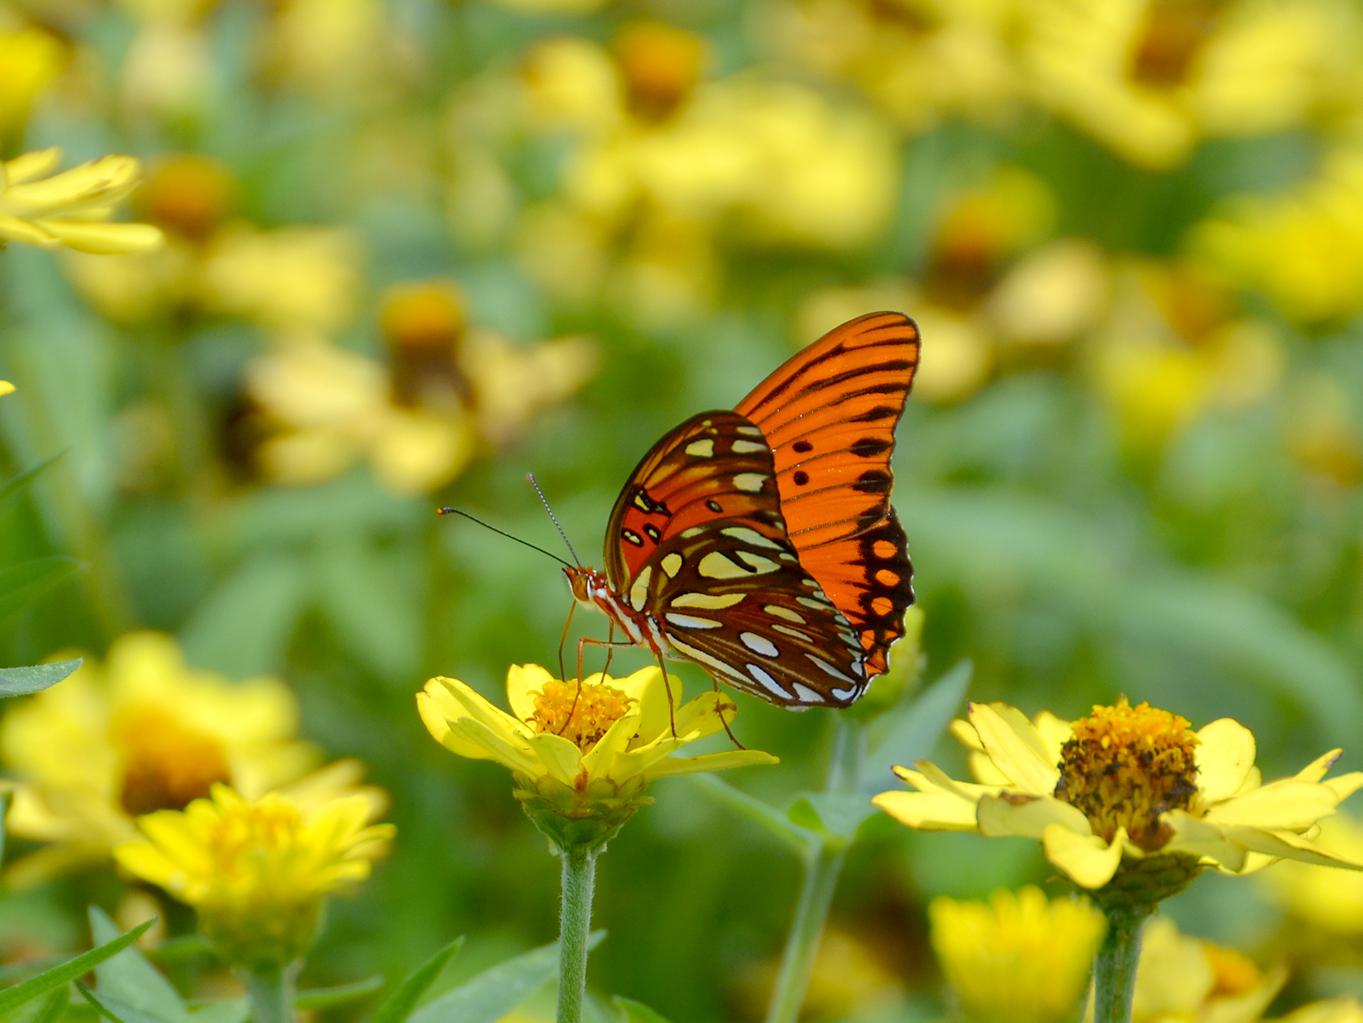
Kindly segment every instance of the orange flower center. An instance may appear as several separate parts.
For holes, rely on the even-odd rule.
[[[214,782],[230,782],[230,772],[225,751],[219,739],[195,729],[173,715],[157,707],[143,706],[126,709],[114,724],[114,739],[123,754],[124,764],[121,803],[125,811],[135,816],[163,809],[181,809],[194,799],[207,796]]]
[[[535,695],[533,723],[538,732],[558,734],[574,742],[584,753],[590,750],[604,735],[611,725],[626,713],[632,701],[624,691],[604,683],[579,683],[551,680]]]
[[[1196,790],[1194,749],[1198,740],[1187,719],[1144,703],[1132,708],[1124,699],[1112,707],[1094,707],[1093,714],[1074,723],[1072,737],[1062,746],[1061,775],[1054,794],[1084,812],[1098,834],[1110,842],[1120,826],[1139,847],[1152,851],[1163,846],[1170,836],[1158,817],[1171,809],[1187,809]]]
[[[1211,996],[1232,997],[1244,996],[1255,990],[1263,980],[1262,975],[1257,965],[1248,957],[1237,951],[1206,942],[1203,946],[1203,951],[1212,970],[1214,980]]]
[[[136,206],[147,219],[173,233],[195,242],[203,242],[232,214],[236,201],[236,183],[226,166],[206,157],[190,154],[180,154],[167,159],[151,169],[134,199]]]
[[[627,87],[629,101],[634,112],[647,119],[660,119],[673,112],[689,96],[700,79],[706,60],[705,44],[699,37],[682,29],[659,22],[644,21],[627,24],[614,40],[614,52]]]

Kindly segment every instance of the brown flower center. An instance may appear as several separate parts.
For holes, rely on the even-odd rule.
[[[123,753],[124,767],[120,799],[123,809],[131,815],[140,815],[163,809],[182,809],[194,799],[207,796],[214,782],[231,782],[226,752],[218,739],[188,726],[180,719],[158,707],[141,706],[129,708],[120,714],[113,727],[115,743]]]
[[[697,35],[661,22],[644,21],[627,24],[614,39],[614,53],[624,80],[631,109],[644,119],[661,119],[670,114],[688,98],[701,78],[706,60],[705,44]]]
[[[1133,708],[1123,699],[1114,707],[1095,707],[1091,715],[1074,723],[1072,737],[1062,746],[1061,775],[1054,795],[1084,811],[1096,833],[1108,841],[1123,827],[1134,843],[1147,850],[1159,849],[1170,837],[1158,817],[1171,809],[1187,809],[1197,788],[1194,749],[1198,740],[1187,719],[1144,703]]]
[[[624,691],[604,683],[579,683],[550,680],[535,697],[532,723],[538,732],[558,734],[575,743],[585,754],[604,736],[611,725],[626,713],[632,701]]]

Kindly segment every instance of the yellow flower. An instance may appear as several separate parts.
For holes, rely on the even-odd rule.
[[[14,834],[52,844],[13,866],[22,879],[36,879],[63,867],[106,857],[113,846],[134,836],[133,817],[153,810],[183,807],[221,781],[251,796],[300,778],[317,760],[313,749],[296,738],[297,707],[290,689],[272,677],[234,681],[214,673],[190,668],[172,637],[146,632],[127,634],[113,644],[103,665],[90,658],[61,685],[16,703],[0,723],[0,758],[20,783],[7,825]]]
[[[1095,707],[1092,714],[1071,724],[1045,713],[1032,723],[1019,710],[1000,704],[971,704],[968,721],[955,722],[952,733],[970,749],[975,783],[958,782],[928,762],[894,771],[917,791],[885,792],[874,803],[908,826],[929,830],[977,831],[987,836],[1019,836],[1041,840],[1047,858],[1080,887],[1097,891],[1100,899],[1129,899],[1147,905],[1180,889],[1203,867],[1245,874],[1283,858],[1315,864],[1363,869],[1363,861],[1332,853],[1315,843],[1318,822],[1334,813],[1338,803],[1363,785],[1363,771],[1324,779],[1341,751],[1327,753],[1291,777],[1264,784],[1254,763],[1254,735],[1232,719],[1220,719],[1194,732],[1187,720],[1145,704],[1133,708],[1123,701],[1114,707]]]
[[[15,241],[47,247],[64,246],[81,251],[104,254],[149,251],[162,243],[162,232],[147,224],[107,223],[115,204],[127,196],[138,184],[139,162],[130,156],[109,155],[57,174],[52,174],[62,155],[58,148],[27,153],[0,165],[0,243]]]
[[[1246,1023],[1259,1020],[1286,981],[1287,971],[1282,965],[1263,972],[1251,959],[1236,951],[1199,938],[1182,935],[1171,920],[1161,917],[1152,919],[1143,929],[1141,955],[1136,975],[1132,1017],[1133,1023],[1165,1023],[1176,1020]]]
[[[1023,1023],[1046,1023],[1072,1019],[1080,999],[1087,989],[1092,960],[1107,927],[1103,914],[1086,900],[1070,898],[1049,900],[1039,888],[1027,887],[1015,893],[1004,889],[994,893],[988,901],[960,901],[938,896],[929,906],[931,941],[947,981],[968,1018],[986,1023],[1007,1019]]]
[[[462,681],[443,677],[432,678],[416,697],[421,718],[433,737],[452,752],[469,758],[493,760],[512,770],[518,797],[534,820],[565,848],[584,833],[607,839],[647,800],[643,792],[651,781],[666,776],[777,762],[769,753],[753,750],[734,750],[685,758],[671,755],[680,748],[721,730],[737,711],[731,698],[710,691],[682,705],[680,679],[669,675],[671,703],[660,670],[651,666],[619,679],[597,673],[578,684],[555,679],[539,665],[514,665],[507,672],[507,693],[511,714],[499,709]]]
[[[182,810],[162,810],[137,819],[144,838],[123,843],[115,850],[118,863],[138,877],[157,885],[197,910],[201,929],[229,962],[246,966],[289,964],[306,953],[315,935],[325,895],[368,878],[372,861],[385,852],[395,830],[391,824],[371,824],[375,804],[363,794],[340,796],[311,809],[285,795],[272,792],[250,801],[224,784],[214,784],[210,797],[197,799]]]
[[[16,389],[12,383],[6,380],[0,379],[0,397],[2,397],[14,393]]]
[[[1277,1023],[1363,1023],[1363,1002],[1351,997],[1341,997],[1311,1004],[1295,1010],[1278,1019]]]
[[[0,82],[5,82],[0,94],[0,137],[21,132],[28,120],[32,107],[47,86],[59,73],[65,60],[64,46],[57,37],[39,27],[0,30]]]

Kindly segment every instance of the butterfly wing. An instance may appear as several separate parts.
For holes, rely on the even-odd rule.
[[[804,706],[849,704],[866,688],[863,652],[851,624],[801,563],[782,516],[773,452],[754,423],[735,412],[717,411],[698,414],[671,431],[643,458],[619,496],[608,526],[605,558],[608,582],[635,610],[652,614],[675,652],[697,662],[728,683],[776,704]]]
[[[902,634],[902,613],[913,601],[912,566],[907,553],[907,540],[889,502],[894,434],[918,364],[919,333],[913,321],[899,312],[867,314],[835,328],[782,365],[737,405],[736,410],[759,428],[773,453],[781,511],[802,566],[815,578],[856,631],[870,676],[885,671],[889,646]]]

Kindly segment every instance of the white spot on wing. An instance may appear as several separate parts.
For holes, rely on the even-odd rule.
[[[674,552],[667,555],[661,560],[660,565],[664,572],[671,578],[675,577],[682,567],[684,560],[680,554]]]
[[[751,632],[741,632],[739,637],[744,646],[756,653],[771,657],[779,657],[779,651],[775,644],[765,637]]]
[[[786,636],[808,643],[813,643],[814,641],[812,636],[794,627],[782,624],[772,624],[771,628],[775,631]]]
[[[761,453],[767,449],[767,444],[747,440],[737,439],[732,442],[731,449],[735,454]]]
[[[697,608],[711,610],[719,610],[733,606],[741,602],[745,595],[741,593],[709,594],[692,591],[688,591],[678,595],[670,601],[670,606],[676,608]]]
[[[646,564],[641,570],[631,586],[629,593],[629,602],[635,611],[642,611],[648,597],[648,588],[651,577],[652,566]]]
[[[857,686],[853,686],[845,689],[832,689],[831,692],[833,696],[839,700],[845,701],[853,698],[862,690]]]
[[[806,658],[822,671],[831,677],[856,685],[856,681],[828,662],[812,654],[806,653]]]
[[[663,617],[668,623],[682,628],[700,629],[720,628],[722,623],[709,619],[687,615],[668,612]]]
[[[733,484],[737,490],[756,494],[762,490],[767,476],[761,473],[738,473],[733,478]]]
[[[714,442],[713,438],[706,438],[691,442],[685,446],[684,450],[686,454],[695,457],[709,458],[713,456],[714,452]]]
[[[717,579],[743,578],[752,574],[749,570],[736,562],[720,551],[712,551],[701,558],[697,566],[699,573],[706,578]]]
[[[758,665],[750,663],[746,665],[746,670],[755,681],[774,695],[782,699],[787,699],[791,698],[791,693],[782,686],[766,671]]]
[[[802,702],[811,703],[822,703],[826,702],[823,696],[814,690],[796,681],[793,685],[796,695]]]
[[[798,624],[806,624],[806,619],[800,613],[792,609],[779,605],[765,605],[763,609],[769,615],[791,622]]]
[[[748,527],[740,526],[731,526],[721,530],[722,534],[745,543],[751,546],[761,547],[779,550],[786,550],[781,543],[775,541]]]

